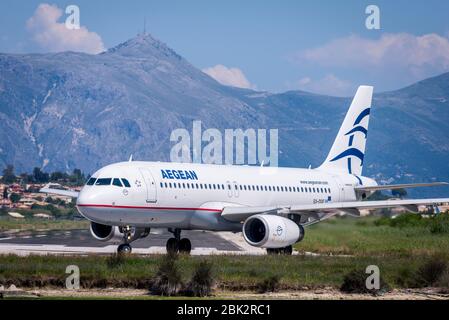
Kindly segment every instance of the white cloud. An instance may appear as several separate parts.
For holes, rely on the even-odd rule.
[[[371,72],[377,73],[382,72],[401,72],[408,76],[418,79],[440,73],[449,70],[449,39],[434,33],[417,36],[405,33],[400,33],[396,34],[384,34],[378,40],[367,39],[354,35],[334,40],[322,46],[301,51],[293,56],[294,61],[300,63],[315,63],[318,65],[328,67],[340,67],[352,69],[364,69],[371,68]]]
[[[94,54],[99,53],[105,50],[101,37],[96,32],[90,32],[87,28],[82,26],[80,29],[71,30],[65,27],[65,22],[57,22],[63,14],[62,10],[55,5],[50,5],[45,3],[39,5],[32,17],[28,19],[26,26],[28,30],[31,34],[34,41],[45,50],[53,52],[68,51],[73,51],[90,53]]]
[[[242,71],[238,68],[229,68],[220,64],[213,67],[203,69],[202,71],[210,76],[219,82],[224,85],[250,89],[255,89],[255,86],[251,84]]]
[[[328,74],[320,79],[315,80],[309,77],[305,77],[295,82],[286,84],[288,87],[295,90],[301,90],[319,94],[323,94],[335,96],[348,96],[352,94],[353,86],[351,82],[341,79],[337,77],[333,74]]]

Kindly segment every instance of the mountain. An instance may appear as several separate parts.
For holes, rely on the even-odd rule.
[[[0,54],[0,168],[12,162],[18,171],[29,171],[36,166],[51,170],[70,170],[77,167],[89,173],[108,163],[126,160],[132,153],[135,159],[169,161],[170,150],[175,143],[170,141],[170,133],[178,127],[192,131],[192,121],[201,119],[203,129],[216,128],[221,131],[227,128],[279,129],[279,165],[284,166],[317,166],[326,156],[350,102],[350,98],[339,98],[294,91],[277,94],[223,86],[196,68],[166,45],[145,33],[98,55],[69,52],[53,54]],[[376,94],[371,118],[364,173],[385,182],[449,180],[449,74],[444,74],[397,91]],[[439,195],[449,190],[438,188],[423,194]]]

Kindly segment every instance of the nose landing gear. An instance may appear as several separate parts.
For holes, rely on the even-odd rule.
[[[124,243],[120,244],[117,249],[117,252],[120,254],[129,254],[132,252],[132,248],[130,244],[130,243],[132,239],[132,230],[130,226],[126,226],[122,228]]]
[[[173,233],[174,237],[168,239],[166,246],[167,253],[179,253],[190,254],[192,246],[190,240],[186,238],[181,238],[181,230],[179,229],[169,229],[168,231],[172,233]]]

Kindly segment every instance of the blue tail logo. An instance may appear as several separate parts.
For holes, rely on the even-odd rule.
[[[356,148],[352,147],[355,134],[358,133],[363,133],[366,140],[367,136],[367,129],[359,124],[361,121],[370,114],[370,108],[366,108],[359,114],[354,123],[352,129],[345,134],[345,136],[349,136],[348,145],[348,149],[342,152],[332,159],[330,160],[331,162],[347,157],[348,165],[348,172],[352,175],[352,162],[351,155],[359,159],[361,163],[360,166],[364,165],[363,164],[364,158],[364,153]]]

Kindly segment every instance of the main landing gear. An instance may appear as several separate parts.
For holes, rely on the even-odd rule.
[[[291,245],[286,247],[280,248],[267,248],[267,254],[270,255],[292,255],[293,249]]]
[[[179,229],[168,229],[169,232],[173,233],[174,237],[168,239],[166,246],[167,253],[179,253],[190,254],[191,248],[192,248],[190,240],[186,238],[181,238],[181,230]]]
[[[117,249],[117,252],[120,254],[129,254],[132,252],[132,248],[130,244],[132,237],[131,227],[127,226],[126,226],[121,229],[121,230],[123,233],[123,235],[124,243],[120,244]]]

